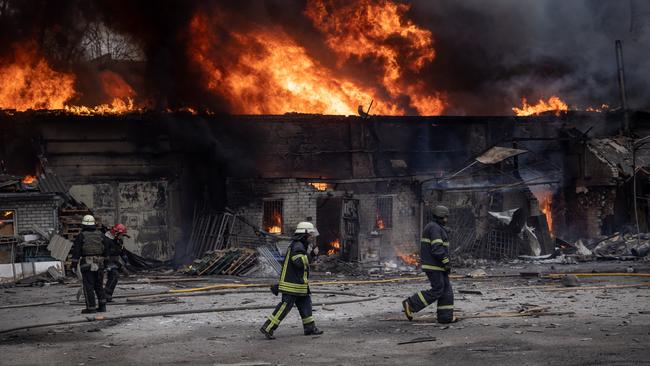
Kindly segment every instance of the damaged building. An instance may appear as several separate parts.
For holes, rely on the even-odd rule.
[[[276,116],[247,116],[213,117],[182,113],[173,114],[135,113],[117,116],[87,116],[39,112],[5,112],[1,118],[2,158],[4,170],[22,176],[35,175],[34,191],[4,193],[1,209],[12,213],[15,221],[3,226],[14,234],[30,229],[31,215],[47,216],[49,221],[34,221],[44,229],[56,231],[61,227],[58,217],[62,213],[56,192],[35,189],[45,185],[48,171],[60,181],[60,189],[93,212],[103,225],[126,224],[131,234],[125,241],[128,249],[144,257],[183,265],[214,246],[199,247],[192,237],[198,215],[219,214],[220,225],[226,212],[232,216],[221,234],[222,247],[253,247],[266,243],[269,236],[288,237],[298,221],[313,221],[322,232],[318,244],[322,254],[336,255],[347,261],[379,261],[401,258],[407,263],[415,261],[421,230],[431,218],[431,208],[442,203],[451,208],[451,233],[458,254],[497,259],[526,255],[551,254],[555,246],[548,229],[564,236],[558,197],[562,194],[566,212],[596,191],[597,179],[591,179],[589,193],[572,196],[558,189],[563,179],[568,182],[577,162],[594,161],[602,165],[601,171],[616,173],[602,155],[596,155],[598,139],[585,144],[589,157],[570,160],[554,159],[581,146],[566,139],[566,134],[595,122],[606,126],[616,115],[580,113],[534,117],[355,117],[291,114]],[[606,211],[585,217],[579,237],[592,237],[605,233]],[[483,163],[474,159],[497,145],[521,152],[498,161]],[[543,207],[543,197],[535,194],[538,187],[553,193],[552,215]],[[38,204],[42,211],[20,214],[30,204]],[[604,185],[601,192],[611,192],[616,186]],[[15,160],[17,150],[28,156]],[[613,228],[624,223],[611,222]],[[587,216],[588,210],[576,209]]]

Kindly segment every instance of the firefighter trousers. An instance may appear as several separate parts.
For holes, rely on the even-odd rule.
[[[117,268],[109,268],[111,269],[107,269],[107,278],[105,286],[105,295],[107,300],[111,300],[115,289],[119,279],[119,269]]]
[[[101,305],[106,303],[105,294],[103,286],[103,270],[92,271],[90,270],[82,270],[82,276],[84,296],[86,304],[86,308],[90,309],[94,309],[96,306],[96,297],[100,305]]]
[[[262,327],[269,333],[273,333],[274,330],[277,329],[280,323],[286,316],[295,304],[298,310],[302,320],[303,326],[306,331],[311,329],[315,326],[314,318],[312,315],[312,304],[310,295],[302,296],[298,296],[286,294],[282,294],[282,300],[276,307],[272,314],[268,318]]]
[[[418,312],[428,306],[437,301],[437,320],[441,323],[448,323],[453,321],[453,311],[454,305],[453,290],[447,273],[443,271],[430,271],[425,272],[431,284],[431,289],[420,291],[416,293],[407,299],[413,312]]]

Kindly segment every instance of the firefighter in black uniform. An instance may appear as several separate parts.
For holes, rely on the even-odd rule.
[[[316,327],[314,318],[312,314],[312,304],[308,282],[309,270],[309,264],[308,249],[318,234],[317,230],[311,222],[301,222],[296,227],[295,234],[285,256],[279,282],[276,289],[272,288],[273,292],[279,291],[282,295],[282,300],[268,318],[260,330],[268,339],[274,339],[273,333],[295,304],[301,316],[305,335],[318,335],[324,333]],[[318,254],[315,249],[309,255]]]
[[[106,270],[107,278],[104,290],[105,290],[106,302],[112,302],[112,296],[118,282],[120,269],[123,267],[123,260],[124,250],[123,237],[128,237],[126,227],[122,224],[115,224],[110,230],[106,231],[103,238],[107,253],[106,262]]]
[[[444,206],[436,206],[433,211],[434,220],[425,226],[421,240],[421,265],[431,284],[431,289],[418,292],[402,302],[404,312],[409,321],[413,319],[413,313],[418,312],[437,300],[437,320],[441,323],[449,323],[454,321],[453,311],[454,305],[453,290],[449,280],[449,275],[451,268],[450,264],[448,234],[445,228],[449,214],[449,209]]]
[[[82,284],[86,307],[81,313],[85,313],[106,312],[106,301],[103,287],[104,259],[106,252],[101,232],[96,228],[94,216],[90,215],[84,215],[82,222],[82,230],[74,240],[74,250],[72,260],[72,265],[76,272],[81,270]],[[98,302],[97,309],[96,305],[95,294]]]

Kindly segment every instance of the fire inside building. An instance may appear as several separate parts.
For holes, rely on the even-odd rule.
[[[638,297],[648,297],[650,237],[650,120],[646,58],[641,51],[650,39],[650,9],[636,0],[624,5],[578,1],[572,6],[553,0],[527,5],[507,1],[492,7],[473,1],[439,1],[358,0],[204,2],[94,1],[62,2],[0,0],[0,291],[6,288],[0,307],[0,349],[13,364],[75,363],[175,363],[265,365],[288,363],[385,364],[420,364],[440,355],[445,363],[474,364],[501,363],[506,356],[517,360],[573,364],[567,353],[548,356],[550,348],[574,352],[586,363],[596,362],[595,352],[607,347],[603,363],[634,363],[650,355],[639,339],[647,339],[647,304]],[[294,320],[314,342],[328,338],[327,345],[307,349],[300,344],[273,346],[262,342],[287,335]],[[610,14],[628,14],[629,36],[622,35]],[[529,33],[505,21],[514,13],[530,20]],[[192,350],[170,354],[167,347],[178,342]],[[120,353],[143,339],[148,350]],[[68,342],[81,342],[90,352],[73,351]],[[534,33],[547,40],[537,45],[532,28],[549,22]],[[251,341],[269,354],[250,353]],[[573,36],[553,30],[565,27],[576,30]],[[556,333],[544,343],[536,333]],[[530,52],[522,52],[521,40],[531,42]],[[285,318],[295,304],[300,315]],[[470,34],[458,24],[474,24]]]

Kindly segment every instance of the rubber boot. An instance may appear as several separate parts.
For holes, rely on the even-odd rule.
[[[96,309],[90,308],[86,308],[81,311],[82,314],[87,314],[96,313]]]
[[[315,325],[315,323],[309,323],[311,324],[306,324],[304,327],[304,335],[320,335],[324,333],[322,330],[318,329]]]
[[[409,321],[412,321],[413,319],[413,313],[409,302],[407,301],[409,300],[404,300],[402,303],[403,307],[403,311],[406,317]]]
[[[274,340],[275,338],[272,330],[267,332],[266,330],[266,326],[262,326],[260,329],[260,332],[265,335],[266,339],[270,340]]]
[[[106,312],[106,303],[100,303],[97,309],[97,312]]]

